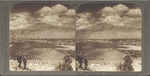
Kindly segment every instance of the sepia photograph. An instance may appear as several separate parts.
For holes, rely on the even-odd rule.
[[[47,3],[41,2],[32,2],[30,3],[21,3],[14,5],[11,9],[9,13],[9,41],[9,67],[10,71],[75,71],[75,21],[75,11],[71,5],[63,3],[63,2],[59,3],[53,2],[45,2]]]
[[[141,45],[141,38],[142,18],[142,14],[141,10],[136,4],[130,3],[90,3],[88,4],[84,4],[79,7],[76,14],[76,43],[76,67],[77,71],[111,71],[124,72],[141,71],[142,65],[142,60],[141,52],[142,54]]]
[[[130,3],[96,3],[82,4],[76,11],[71,5],[63,3],[53,2],[42,3],[40,2],[32,2],[30,3],[21,3],[14,5],[11,9],[9,13],[9,67],[10,71],[118,71],[122,72],[141,71],[142,65],[141,35],[142,23],[142,13],[140,8],[136,4]]]

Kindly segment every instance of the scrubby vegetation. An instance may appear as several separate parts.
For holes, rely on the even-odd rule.
[[[134,69],[132,65],[133,61],[129,55],[127,56],[125,56],[124,59],[124,63],[122,65],[121,63],[119,67],[120,71],[134,71]]]
[[[71,67],[72,59],[69,57],[71,56],[66,55],[68,56],[64,56],[63,60],[65,61],[63,63],[58,65],[57,67],[56,65],[56,70],[63,71],[73,71],[72,65]]]

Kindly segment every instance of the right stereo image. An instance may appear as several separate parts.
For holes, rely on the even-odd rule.
[[[142,13],[140,7],[139,8],[136,4],[130,3],[87,3],[89,4],[84,4],[79,7],[76,13],[76,70],[79,71],[110,71],[114,72],[118,71],[123,72],[137,72],[142,70],[142,58],[141,41],[142,17]]]

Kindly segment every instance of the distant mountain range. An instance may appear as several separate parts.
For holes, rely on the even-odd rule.
[[[99,26],[96,27],[96,26],[80,30],[75,31],[75,29],[71,28],[61,27],[57,28],[59,27],[53,27],[52,25],[40,24],[35,24],[37,25],[30,26],[26,28],[17,30],[10,30],[10,38],[33,38],[38,39],[42,38],[53,39],[74,39],[75,37],[75,33],[77,38],[86,39],[115,39],[120,38],[118,39],[133,38],[139,38],[137,39],[141,38],[141,28],[125,27],[111,27],[108,25],[103,26],[105,27]],[[106,27],[108,28],[105,28]]]
[[[36,25],[34,25],[23,29],[15,30],[10,30],[10,38],[39,38],[37,39],[42,38],[51,38],[49,39],[54,38],[59,38],[57,39],[61,38],[59,39],[64,38],[75,38],[75,33],[74,29],[70,28],[61,27],[61,28],[50,26],[52,25],[38,24]]]
[[[84,39],[82,38],[87,39],[119,39],[134,38],[139,38],[137,39],[141,38],[141,32],[142,34],[141,29],[137,28],[137,29],[131,27],[131,28],[116,27],[113,27],[105,29],[100,29],[99,32],[97,27],[96,30],[86,30],[88,29],[84,30],[78,30],[77,35],[78,33],[77,38],[79,38]]]

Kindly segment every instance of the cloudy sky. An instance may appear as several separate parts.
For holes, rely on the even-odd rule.
[[[51,3],[19,3],[21,4],[17,4],[12,7],[10,11],[10,30],[15,30],[22,29],[40,24],[45,25],[52,27],[63,28],[63,27],[66,28],[70,28],[74,29],[75,25],[74,26],[75,20],[75,11],[71,6],[67,4]]]
[[[77,19],[76,24],[77,30],[82,30],[89,29],[94,27],[97,28],[97,27],[99,28],[106,29],[111,27],[115,27],[130,28],[141,29],[141,24],[142,20],[141,18],[142,14],[140,9],[137,5],[128,3],[119,4],[117,3],[98,3],[96,4],[87,4],[81,5],[77,11],[77,17],[76,17]]]
[[[39,36],[37,32],[37,37],[38,37],[48,30],[47,34],[51,30],[52,31],[57,33],[53,36],[55,37],[55,35],[60,35],[58,38],[67,33],[69,33],[68,37],[72,36],[72,38],[74,38],[75,33],[74,29],[79,30],[91,30],[84,34],[87,36],[81,35],[81,36],[93,38],[97,38],[98,39],[102,37],[105,38],[111,38],[115,36],[118,37],[132,37],[136,38],[137,37],[141,38],[141,34],[142,14],[140,9],[137,5],[129,3],[102,3],[88,4],[84,4],[80,6],[76,12],[76,13],[72,6],[68,4],[58,3],[44,3],[35,2],[31,3],[22,3],[14,5],[10,11],[10,30],[25,30],[23,29],[32,30],[43,31]],[[79,36],[80,33],[76,33],[76,36]],[[46,34],[42,37],[44,38],[47,36]],[[135,36],[132,36],[134,34],[135,32]],[[111,33],[113,34],[111,37]],[[61,33],[63,32],[64,34]],[[107,36],[105,35],[108,34]],[[124,34],[123,36],[121,35]]]

